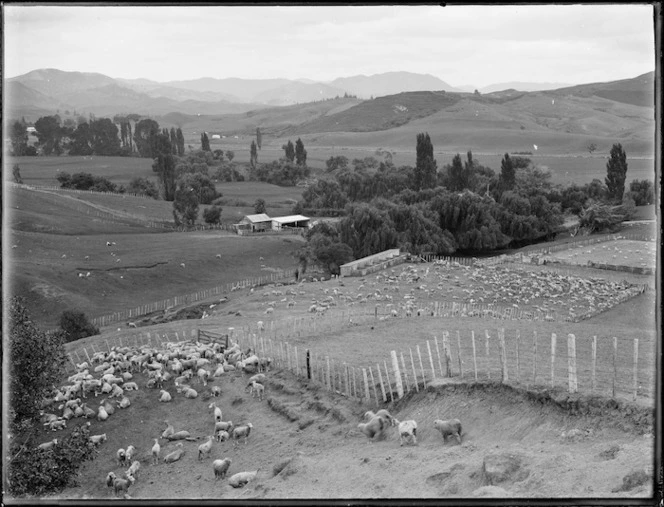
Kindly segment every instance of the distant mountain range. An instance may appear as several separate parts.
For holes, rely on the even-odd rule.
[[[187,115],[204,115],[235,114],[261,110],[270,107],[309,103],[348,95],[363,99],[376,98],[411,92],[438,92],[472,94],[476,89],[469,85],[456,88],[432,75],[403,72],[391,72],[369,76],[362,75],[340,78],[327,82],[318,82],[303,78],[295,80],[279,79],[202,78],[190,80],[159,82],[146,79],[121,79],[95,73],[69,72],[53,69],[39,69],[5,81],[5,114],[12,118],[23,116],[29,121],[34,121],[39,117],[59,111],[86,115],[90,113],[100,116],[134,113],[143,115],[162,116],[172,112]],[[571,85],[560,83],[509,82],[487,86],[478,90],[482,95],[506,90],[528,92],[543,90],[586,90],[589,85]],[[630,92],[622,87],[617,95],[605,86],[594,95],[610,98],[616,96],[635,104],[648,101],[639,88]],[[632,92],[633,97],[625,99]]]

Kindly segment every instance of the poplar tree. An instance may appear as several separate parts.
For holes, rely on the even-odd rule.
[[[626,154],[619,142],[611,147],[610,158],[607,164],[607,174],[605,181],[608,191],[608,198],[618,203],[622,203],[623,196],[625,189],[626,176],[628,165],[626,159]]]
[[[304,149],[304,145],[300,138],[298,138],[295,145],[295,156],[297,165],[306,166],[307,151]]]
[[[414,172],[415,186],[416,190],[435,187],[437,178],[437,166],[433,154],[433,146],[428,133],[421,133],[417,135],[416,156],[416,166]]]

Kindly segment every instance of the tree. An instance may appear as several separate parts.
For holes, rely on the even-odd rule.
[[[257,154],[257,146],[254,140],[253,139],[250,148],[250,164],[252,168],[256,167],[258,155]]]
[[[499,176],[499,187],[501,192],[507,191],[513,189],[515,185],[516,181],[516,171],[512,161],[509,156],[506,152],[501,162],[501,172]]]
[[[21,156],[25,155],[28,147],[28,136],[27,129],[25,124],[19,121],[15,121],[12,125],[10,133],[12,148],[12,154],[15,156]]]
[[[229,162],[233,162],[232,161],[234,157],[234,152],[231,150],[227,150],[226,153],[226,157],[228,158]]]
[[[198,217],[199,205],[198,199],[194,190],[185,186],[181,179],[174,196],[173,205],[173,212],[175,224],[178,227],[182,225],[188,228],[194,225]]]
[[[613,201],[621,204],[625,188],[625,183],[628,166],[626,159],[626,154],[619,142],[611,147],[610,158],[607,164],[607,174],[605,181],[608,191],[608,198]]]
[[[183,156],[185,152],[185,143],[183,133],[179,126],[176,132],[177,142],[177,155],[179,156]]]
[[[137,150],[141,157],[148,158],[155,158],[157,155],[153,151],[153,138],[160,134],[159,126],[157,122],[151,119],[143,119],[136,123],[133,137]]]
[[[417,135],[416,154],[416,164],[414,176],[415,178],[415,189],[418,190],[435,187],[437,178],[437,167],[433,152],[433,146],[428,133],[421,133]]]
[[[260,198],[255,201],[254,206],[254,210],[256,214],[266,213],[266,201]]]
[[[118,128],[109,118],[101,118],[92,122],[90,129],[92,136],[92,147],[94,154],[99,155],[114,156],[119,154],[121,148],[120,141],[118,137]]]
[[[588,143],[587,149],[592,156],[592,154],[593,152],[597,150],[597,145],[594,143],[590,143],[589,145]]]
[[[460,155],[457,153],[453,158],[451,166],[448,166],[448,188],[452,191],[461,191],[465,188],[467,188],[467,182],[465,181],[464,168],[461,159]]]
[[[61,379],[66,358],[61,334],[42,333],[33,323],[26,308],[26,301],[18,296],[10,299],[8,321],[10,358],[7,362],[8,369],[9,399],[7,419],[13,431],[19,431],[38,419],[41,404],[45,398]]]
[[[256,141],[258,149],[261,150],[262,146],[262,134],[259,127],[257,127],[256,130]]]
[[[69,146],[69,154],[71,155],[88,156],[93,154],[93,135],[91,127],[86,121],[78,125],[70,137]]]
[[[300,166],[306,166],[307,151],[304,148],[304,144],[299,137],[295,145],[295,152],[296,164]]]
[[[172,154],[174,155],[178,155],[178,138],[177,133],[174,127],[171,127],[170,132],[170,140],[172,147]]]
[[[61,314],[60,321],[60,327],[63,333],[64,341],[69,342],[83,338],[99,334],[99,328],[95,326],[91,323],[83,312],[72,310],[66,310]]]
[[[20,168],[18,164],[13,165],[13,172],[12,170],[14,182],[18,184],[23,184],[23,182],[22,178],[20,174]]]
[[[654,186],[652,180],[641,180],[635,179],[630,184],[628,195],[634,200],[636,206],[641,206],[653,204],[655,200]]]
[[[129,193],[146,195],[155,199],[158,199],[159,195],[159,191],[154,183],[146,178],[136,177],[129,181],[126,191]]]
[[[201,142],[202,150],[205,151],[211,151],[210,144],[208,136],[206,132],[201,133]]]
[[[222,207],[214,205],[204,210],[203,216],[205,223],[212,224],[219,224],[221,219]]]
[[[295,158],[295,149],[293,144],[289,139],[288,143],[282,146],[282,149],[284,149],[286,159],[290,162],[294,162]]]
[[[60,155],[63,151],[61,144],[62,132],[60,123],[60,119],[59,115],[40,117],[35,124],[36,133],[38,140],[38,144],[45,155],[49,155],[53,154]]]

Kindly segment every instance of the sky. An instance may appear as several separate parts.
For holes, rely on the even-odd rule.
[[[655,70],[654,11],[651,4],[566,5],[488,5],[312,6],[101,6],[63,6],[4,4],[4,76],[10,78],[41,68],[100,73],[115,78],[145,78],[161,82],[204,77],[262,79],[279,78],[330,81],[338,77],[402,71],[434,75],[453,86],[471,85],[479,88],[490,84],[514,81],[580,84],[629,78]]]

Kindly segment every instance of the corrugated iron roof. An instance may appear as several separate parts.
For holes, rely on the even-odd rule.
[[[302,215],[291,215],[289,216],[273,217],[272,220],[278,223],[285,223],[292,222],[305,221],[310,220],[310,218]]]
[[[268,215],[263,213],[263,214],[246,215],[245,218],[252,222],[262,222],[271,221],[271,219]]]

